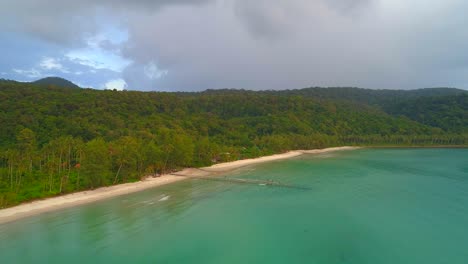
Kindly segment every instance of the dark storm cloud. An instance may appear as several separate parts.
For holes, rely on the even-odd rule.
[[[285,89],[319,85],[324,86],[357,86],[375,88],[414,88],[432,86],[457,86],[465,88],[468,81],[468,53],[463,50],[468,44],[465,13],[468,4],[461,0],[414,0],[410,1],[398,0],[167,0],[159,1],[93,0],[71,1],[49,0],[17,0],[0,2],[0,30],[23,34],[65,49],[88,47],[90,38],[94,38],[94,48],[110,52],[131,62],[113,79],[123,78],[131,89],[197,90],[213,88]],[[122,41],[114,41],[110,38],[99,38],[100,34],[106,34],[108,27],[118,28],[129,35]]]
[[[4,30],[17,31],[23,31],[29,34],[34,35],[49,41],[73,45],[80,44],[85,36],[95,34],[99,24],[106,19],[115,19],[114,22],[125,23],[127,13],[135,12],[144,15],[151,14],[167,6],[188,5],[198,5],[212,0],[101,0],[97,1],[93,0],[66,1],[60,0],[18,0],[12,1],[6,0],[0,2],[0,28]]]
[[[272,1],[266,0],[258,0],[254,1],[248,0],[236,0],[234,4],[235,11],[238,16],[252,34],[257,37],[265,37],[272,38],[283,37],[294,32],[299,23],[306,24],[323,16],[332,15],[336,15],[332,13],[338,13],[346,16],[355,14],[359,10],[366,8],[375,2],[374,0],[281,0]]]
[[[156,62],[160,68],[168,71],[167,75],[160,79],[147,81],[150,89],[174,89],[178,90],[235,87],[253,89],[278,89],[303,87],[311,85],[358,85],[359,81],[351,76],[360,73],[353,69],[360,63],[363,68],[386,55],[378,54],[372,58],[355,57],[366,52],[365,45],[347,43],[348,49],[343,49],[344,39],[360,38],[365,32],[351,32],[355,29],[353,23],[359,23],[356,27],[363,28],[360,18],[342,14],[335,9],[336,2],[332,5],[325,1],[307,1],[303,0],[285,1],[251,1],[237,0],[210,5],[196,9],[189,7],[162,11],[157,17],[140,17],[132,22],[129,27],[132,35],[133,45],[125,51],[126,56],[133,58],[137,63],[126,69],[125,76],[131,87],[140,82],[144,76],[138,68],[152,61]],[[139,25],[158,25],[149,31]],[[354,8],[367,8],[363,4]],[[343,82],[345,75],[348,80]]]
[[[357,10],[357,9],[365,7],[373,4],[377,1],[375,0],[327,0],[327,5],[334,9],[344,13],[351,13]]]

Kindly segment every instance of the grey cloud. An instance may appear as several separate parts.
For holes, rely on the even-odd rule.
[[[376,2],[376,0],[325,0],[327,5],[328,5],[333,9],[337,10],[343,14],[351,14],[355,12],[357,10],[370,6]]]
[[[230,5],[207,6],[199,9],[168,10],[157,17],[148,17],[136,21],[129,31],[133,32],[133,48],[127,49],[125,54],[144,65],[150,59],[156,60],[160,68],[168,70],[169,75],[157,80],[146,80],[145,86],[149,89],[184,90],[231,87],[257,89],[273,89],[296,88],[316,85],[329,86],[357,86],[373,88],[411,88],[460,84],[464,78],[463,65],[456,65],[457,69],[448,70],[446,65],[460,61],[460,49],[468,39],[462,32],[464,24],[462,19],[456,28],[451,28],[453,15],[465,9],[446,8],[445,21],[434,21],[438,26],[433,25],[425,14],[438,15],[440,8],[427,6],[430,12],[415,13],[411,12],[403,13],[396,8],[390,15],[372,0],[353,1],[323,0],[312,1],[300,0],[255,1],[237,0]],[[131,87],[144,77],[135,75],[138,62],[125,75]],[[418,3],[409,4],[402,1],[399,5],[414,11]],[[143,29],[138,26],[143,24],[160,25]],[[448,39],[454,43],[445,43]]]
[[[95,34],[102,22],[98,17],[113,18],[117,20],[125,20],[126,14],[134,12],[146,14],[151,14],[165,7],[183,5],[197,5],[209,2],[212,0],[134,0],[130,1],[124,0],[102,0],[98,1],[92,0],[66,1],[60,0],[20,0],[16,1],[0,1],[0,29],[12,31],[21,31],[45,40],[61,44],[72,45],[79,45],[83,43],[84,37]]]
[[[263,37],[274,38],[283,36],[288,34],[293,25],[291,23],[291,19],[294,15],[294,11],[287,7],[292,6],[286,1],[276,1],[260,0],[256,1],[242,0],[237,0],[234,4],[235,12],[242,22],[252,34],[254,37]]]
[[[240,0],[230,5],[212,5],[197,9],[189,8],[163,11],[156,17],[140,17],[131,23],[130,29],[132,41],[124,54],[137,62],[126,70],[125,77],[130,87],[144,79],[138,68],[152,60],[156,61],[160,68],[168,71],[168,75],[156,80],[146,80],[145,86],[149,89],[183,90],[233,87],[253,89],[274,89],[304,87],[311,85],[362,85],[361,76],[365,74],[365,69],[360,72],[353,69],[359,64],[363,69],[388,58],[384,53],[369,58],[365,57],[367,40],[360,37],[367,34],[364,29],[345,18],[337,18],[336,21],[345,25],[331,23],[322,17],[326,15],[320,12],[334,13],[324,4],[311,4],[307,1],[277,1],[273,3],[265,1],[245,2],[245,17],[239,15]],[[262,15],[262,25],[253,30],[245,30],[245,18],[267,12]],[[356,44],[344,43],[343,40],[357,38]],[[158,25],[144,28],[140,25]],[[384,39],[373,43],[383,43]],[[358,57],[363,54],[363,58]]]
[[[337,14],[344,16],[350,16],[356,14],[357,11],[361,11],[367,7],[371,6],[376,0],[278,0],[274,1],[264,0],[258,0],[254,1],[248,0],[234,0],[234,8],[237,15],[254,37],[280,38],[287,37],[291,34],[294,34],[298,27],[300,28],[302,24],[315,23],[324,17],[334,16]]]
[[[84,36],[96,33],[96,26],[104,23],[116,23],[130,33],[128,41],[120,45],[103,40],[99,45],[102,49],[120,52],[127,59],[133,61],[120,75],[111,78],[123,77],[131,89],[150,90],[201,90],[211,88],[283,89],[320,85],[325,86],[357,86],[373,88],[414,88],[432,86],[456,86],[468,83],[468,56],[464,49],[468,44],[464,11],[468,5],[461,0],[440,1],[434,0],[265,0],[186,0],[144,1],[104,0],[98,2],[89,0],[69,2],[50,0],[45,7],[40,0],[23,0],[11,4],[24,20],[8,18],[10,29],[23,30],[66,46],[83,40]],[[152,74],[150,79],[145,73],[151,64],[168,74]],[[6,11],[0,11],[0,22],[5,22]],[[6,10],[6,4],[0,2],[0,10]],[[25,14],[35,9],[30,18]],[[5,28],[7,24],[1,23],[0,28]]]

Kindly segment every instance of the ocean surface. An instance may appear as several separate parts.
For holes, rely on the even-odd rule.
[[[230,173],[225,178],[240,178],[278,181],[292,186],[284,187],[193,179],[125,196],[118,197],[96,203],[48,213],[6,224],[0,225],[0,263],[204,263],[341,263],[372,264],[385,263],[468,264],[468,149],[362,149],[317,155],[305,155],[297,158],[246,167]]]

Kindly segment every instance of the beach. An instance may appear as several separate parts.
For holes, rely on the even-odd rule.
[[[12,221],[26,217],[60,209],[93,202],[100,200],[136,192],[180,181],[190,177],[209,176],[215,175],[251,165],[285,159],[296,157],[305,154],[318,154],[336,151],[356,149],[358,147],[335,147],[333,148],[306,150],[297,150],[279,154],[250,159],[239,160],[230,162],[216,164],[211,166],[198,169],[194,168],[188,168],[175,173],[162,175],[158,177],[148,177],[139,182],[122,184],[69,194],[26,203],[13,207],[0,210],[0,224]]]

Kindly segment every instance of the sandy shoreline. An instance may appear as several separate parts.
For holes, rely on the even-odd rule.
[[[168,184],[186,179],[181,175],[192,176],[207,176],[232,170],[246,166],[260,163],[290,158],[305,154],[317,154],[335,151],[356,149],[356,147],[337,147],[332,148],[309,150],[298,150],[285,153],[251,159],[240,160],[231,162],[222,163],[211,166],[198,169],[194,169],[190,168],[177,172],[177,176],[169,174],[154,178],[150,177],[142,181],[131,183],[120,184],[108,187],[104,187],[93,190],[79,192],[32,202],[26,203],[13,207],[0,210],[0,224],[13,221],[21,218],[68,207],[89,203],[108,198],[140,191],[151,188]]]

